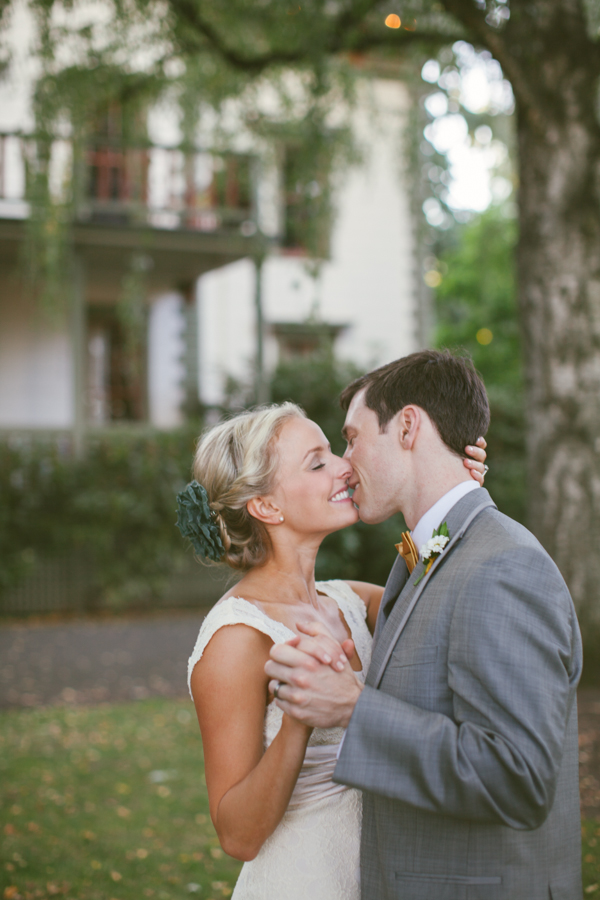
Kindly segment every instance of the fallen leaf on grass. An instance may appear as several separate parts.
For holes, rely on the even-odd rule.
[[[596,883],[586,887],[584,893],[589,894],[593,893],[598,890],[599,885]]]
[[[117,882],[121,880],[123,876],[117,871],[111,871],[111,877],[113,881]]]
[[[4,900],[20,900],[20,896],[21,896],[18,892],[18,888],[15,884],[5,887],[3,895]]]
[[[123,806],[119,806],[118,808],[117,806],[116,812],[119,817],[125,818],[131,815],[131,810]]]

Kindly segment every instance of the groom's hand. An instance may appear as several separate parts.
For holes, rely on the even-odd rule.
[[[269,689],[271,693],[277,689],[277,703],[282,710],[295,719],[314,727],[347,727],[355,705],[362,690],[362,686],[349,664],[346,654],[340,645],[320,622],[301,627],[306,636],[292,642],[274,645],[271,650],[271,659],[265,664],[265,671],[270,678]],[[331,661],[326,663],[323,657],[329,657]]]

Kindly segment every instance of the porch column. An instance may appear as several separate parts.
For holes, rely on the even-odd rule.
[[[85,292],[85,271],[83,259],[77,252],[73,252],[71,263],[71,344],[72,348],[73,408],[72,426],[73,446],[74,453],[77,458],[81,458],[85,451],[86,415],[86,325]]]

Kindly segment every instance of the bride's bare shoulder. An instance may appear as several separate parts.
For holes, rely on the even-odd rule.
[[[227,625],[218,629],[207,644],[201,658],[194,667],[190,680],[190,686],[194,697],[217,688],[220,694],[229,690],[236,690],[252,681],[264,684],[267,680],[264,669],[273,642],[267,635],[244,623],[240,622]]]

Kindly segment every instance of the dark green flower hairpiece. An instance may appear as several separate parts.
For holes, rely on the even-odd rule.
[[[178,516],[176,524],[183,537],[190,540],[197,554],[213,561],[219,561],[223,555],[225,551],[220,535],[220,531],[213,512],[210,508],[207,492],[204,487],[194,480],[182,491],[177,496],[177,510]]]

